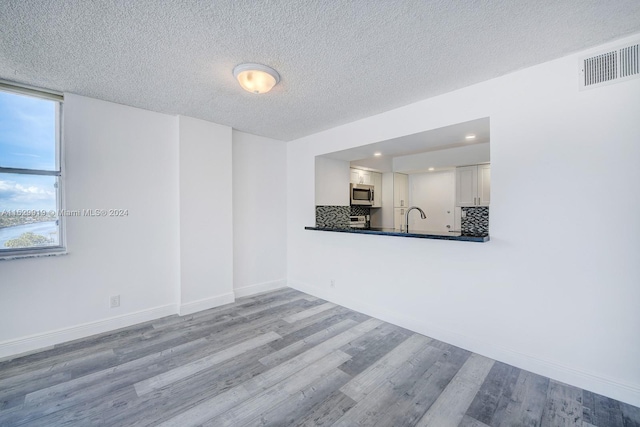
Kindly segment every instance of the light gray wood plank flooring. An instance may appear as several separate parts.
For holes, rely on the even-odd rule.
[[[235,303],[181,317],[176,315],[51,347],[22,356],[0,360],[0,426],[239,426],[435,426],[490,427],[513,426],[640,427],[640,408],[500,363],[291,289],[285,289],[240,299]]]

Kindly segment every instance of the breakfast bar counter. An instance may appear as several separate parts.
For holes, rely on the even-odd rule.
[[[384,235],[388,236],[433,239],[444,240],[451,240],[477,242],[486,242],[490,240],[488,233],[478,234],[467,234],[459,232],[448,232],[418,231],[420,230],[405,232],[390,228],[333,228],[311,227],[309,226],[304,229],[310,230],[357,234]]]

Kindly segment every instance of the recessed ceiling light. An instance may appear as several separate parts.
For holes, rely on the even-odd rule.
[[[430,167],[429,169],[428,167],[428,171],[433,171],[436,169],[434,167]]]
[[[472,140],[476,138],[476,135],[472,134],[468,135],[465,138],[465,139],[470,140]]]
[[[375,151],[374,156],[380,156],[383,154],[380,152],[376,152]]]
[[[233,74],[240,84],[242,88],[251,93],[260,94],[268,92],[280,81],[280,77],[276,70],[264,65],[253,63],[244,63],[236,66],[233,70]]]

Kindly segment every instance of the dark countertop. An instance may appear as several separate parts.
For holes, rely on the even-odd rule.
[[[335,232],[358,234],[363,234],[384,235],[402,237],[434,239],[479,242],[488,242],[490,239],[488,234],[463,234],[459,232],[440,232],[418,231],[402,232],[394,229],[380,228],[370,228],[366,229],[352,228],[331,228],[305,227],[306,230],[311,230]]]

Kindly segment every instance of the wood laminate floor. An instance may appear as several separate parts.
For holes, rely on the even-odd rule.
[[[0,362],[0,426],[193,426],[455,426],[476,427],[497,426],[640,426],[640,409],[481,356],[290,289],[286,289],[242,299],[233,304],[182,317],[174,316],[59,345],[31,355]]]

